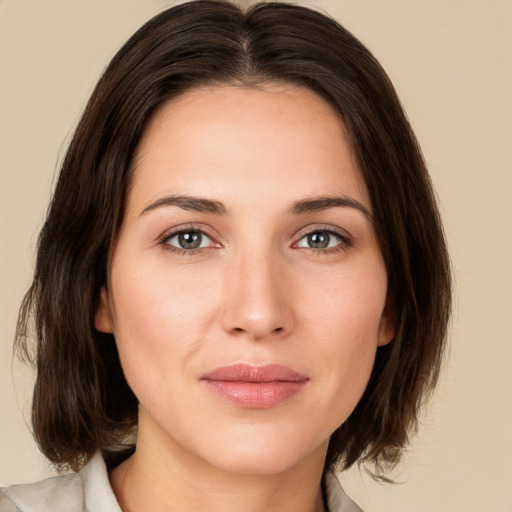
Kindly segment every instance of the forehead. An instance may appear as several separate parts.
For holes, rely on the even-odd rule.
[[[164,193],[183,194],[191,193],[227,201],[261,204],[265,199],[275,200],[276,190],[280,190],[280,197],[291,202],[301,196],[348,194],[355,196],[370,208],[367,190],[356,164],[343,121],[336,111],[322,98],[308,89],[282,84],[267,84],[263,89],[229,86],[208,87],[193,89],[168,102],[158,110],[148,124],[137,149],[133,164],[134,175],[129,202],[151,200]]]

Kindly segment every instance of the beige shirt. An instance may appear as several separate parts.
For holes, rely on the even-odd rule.
[[[110,485],[105,464],[98,452],[80,472],[46,479],[35,483],[14,485],[8,487],[0,488],[0,512],[122,512]],[[330,474],[327,479],[327,485],[329,512],[363,512],[346,494],[334,475]]]

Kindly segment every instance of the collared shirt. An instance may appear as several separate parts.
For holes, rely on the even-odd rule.
[[[0,488],[0,512],[122,512],[110,485],[107,470],[101,455],[98,452],[80,472],[71,474],[53,477],[31,484],[21,484]],[[346,494],[337,479],[333,474],[329,474],[326,481],[328,500],[329,512],[363,512]]]

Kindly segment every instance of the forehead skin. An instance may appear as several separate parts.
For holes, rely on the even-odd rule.
[[[270,169],[282,179],[282,192],[293,198],[306,187],[311,196],[348,192],[359,197],[362,204],[371,212],[370,198],[350,147],[348,134],[340,115],[322,98],[310,90],[291,85],[270,83],[262,89],[228,86],[207,87],[192,89],[173,99],[160,108],[151,119],[142,136],[133,161],[134,175],[131,190],[137,189],[136,197],[156,200],[166,189],[170,194],[183,192],[169,187],[169,176],[173,169],[181,168],[179,181],[185,188],[189,182],[197,195],[211,195],[210,183],[204,182],[206,168],[208,179],[225,178],[230,174],[233,197],[238,200],[255,201],[256,208],[271,197],[267,197],[264,175]],[[152,182],[139,178],[141,173],[157,168],[164,154],[168,173],[160,173],[167,181],[158,183],[153,175]],[[342,172],[343,190],[332,190],[332,177],[314,171],[320,167]],[[140,213],[142,205],[130,193],[128,213]],[[312,134],[310,125],[321,124],[322,130]],[[265,109],[259,108],[263,93],[265,98]],[[286,163],[287,168],[279,168],[279,162]],[[274,121],[269,123],[269,110]],[[186,159],[186,169],[181,165]],[[283,130],[283,126],[289,126],[289,130]],[[252,167],[252,172],[248,175],[247,170]],[[266,128],[262,134],[261,125]]]

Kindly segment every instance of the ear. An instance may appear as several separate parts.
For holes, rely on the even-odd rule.
[[[392,341],[396,333],[397,321],[396,308],[395,308],[392,300],[388,296],[381,318],[380,317],[378,336],[377,345],[382,346],[386,345]]]
[[[110,312],[108,297],[108,293],[105,287],[102,287],[100,294],[99,304],[95,313],[94,323],[94,327],[99,331],[106,333],[113,333],[113,324]]]

